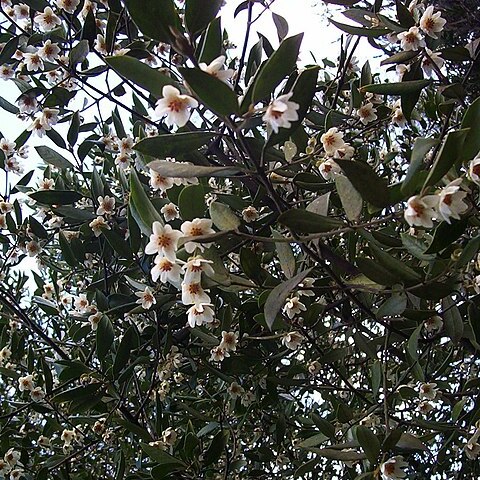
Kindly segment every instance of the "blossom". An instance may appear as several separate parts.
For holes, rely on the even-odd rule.
[[[176,262],[176,251],[178,248],[178,240],[183,237],[183,233],[177,230],[173,230],[171,226],[167,224],[164,227],[159,221],[155,221],[152,226],[153,233],[150,236],[150,240],[145,249],[145,253],[150,255],[153,254],[158,254],[165,257],[172,262]]]
[[[366,125],[371,122],[377,119],[376,110],[373,105],[373,104],[369,102],[362,106],[357,110],[357,114],[363,124]]]
[[[227,83],[229,79],[231,79],[234,73],[234,69],[223,69],[226,59],[225,55],[221,55],[213,60],[210,64],[202,63],[199,64],[200,69],[206,72],[222,81]]]
[[[209,219],[204,219],[196,218],[191,221],[185,221],[181,226],[181,230],[186,237],[193,237],[206,235],[216,233],[212,228],[212,221]],[[193,253],[196,248],[199,248],[202,252],[207,244],[202,244],[192,241],[187,241],[184,246],[185,250],[189,253]]]
[[[89,226],[92,230],[95,236],[95,237],[99,237],[101,234],[103,229],[104,229],[110,230],[111,229],[107,222],[105,220],[103,216],[97,216],[97,218],[93,220],[89,223]]]
[[[351,144],[345,143],[342,147],[338,148],[333,154],[333,159],[338,159],[349,160],[353,158],[355,152],[355,148],[350,145]]]
[[[103,316],[104,315],[100,312],[93,312],[88,318],[88,320],[91,326],[92,331],[96,331],[99,324]]]
[[[208,323],[212,323],[214,319],[214,312],[209,303],[200,303],[194,305],[187,310],[187,316],[188,324],[193,328],[196,326],[200,326]]]
[[[302,311],[306,311],[306,307],[300,300],[298,296],[295,296],[289,299],[288,299],[286,303],[283,308],[284,313],[286,313],[289,318],[293,318],[296,314],[298,314]]]
[[[417,409],[422,415],[427,415],[428,413],[434,409],[434,407],[430,402],[426,401],[423,401],[418,404]]]
[[[27,4],[21,3],[13,6],[14,15],[16,20],[28,19],[30,15],[30,8]]]
[[[105,37],[101,34],[97,34],[96,39],[94,43],[94,49],[99,53],[104,55],[108,55],[108,51]]]
[[[25,53],[24,56],[25,64],[28,72],[32,71],[35,72],[44,68],[44,65],[41,57],[38,52],[35,52],[31,53]]]
[[[181,94],[178,89],[170,85],[165,85],[162,90],[163,98],[158,100],[156,104],[155,113],[158,117],[166,117],[165,121],[167,125],[171,126],[176,124],[180,127],[184,126],[188,121],[190,117],[190,108],[198,108],[198,101],[187,95]]]
[[[14,448],[10,448],[5,454],[4,456],[4,460],[8,465],[9,467],[13,467],[17,464],[20,459],[21,455],[19,451],[14,450]]]
[[[70,446],[73,441],[76,440],[77,436],[75,430],[72,430],[64,429],[60,437],[60,439],[64,442],[64,446]]]
[[[471,460],[476,460],[478,456],[480,453],[480,444],[476,442],[470,440],[465,446],[464,449],[466,456]]]
[[[156,300],[154,295],[150,288],[148,286],[143,290],[145,291],[135,292],[135,295],[139,297],[139,298],[136,302],[136,303],[141,305],[143,309],[147,310],[151,308],[153,306],[152,305],[156,304]]]
[[[229,352],[219,346],[217,346],[212,348],[210,352],[211,354],[210,360],[216,362],[222,362],[225,358],[230,356]]]
[[[15,76],[15,72],[12,66],[5,64],[0,66],[0,79],[5,80],[11,79]]]
[[[0,141],[0,149],[7,157],[13,154],[15,150],[16,146],[15,142],[11,142],[5,138],[1,138]],[[7,213],[8,212],[3,212],[3,209],[2,211],[3,213]]]
[[[155,264],[150,273],[153,281],[158,281],[159,278],[161,283],[165,283],[169,282],[175,285],[180,283],[181,267],[174,262],[170,261],[168,258],[157,255],[154,261]]]
[[[282,337],[282,342],[287,348],[292,350],[296,350],[302,342],[304,338],[301,334],[295,331],[287,333]]]
[[[392,118],[392,122],[398,126],[403,127],[407,124],[407,120],[405,116],[401,107],[401,102],[397,101],[393,106]]]
[[[228,392],[232,399],[236,399],[237,397],[242,395],[244,392],[244,388],[236,382],[232,382],[228,388],[227,389]]]
[[[419,390],[419,395],[420,399],[434,400],[437,396],[437,384],[435,383],[424,383],[420,385]]]
[[[36,97],[32,95],[22,95],[18,100],[18,106],[20,113],[25,113],[29,114],[34,112],[36,110],[38,102],[37,101]]]
[[[90,307],[90,303],[85,294],[79,294],[79,295],[75,297],[74,304],[75,309],[80,313],[86,313],[89,311]]]
[[[322,143],[324,149],[327,154],[332,155],[334,154],[336,150],[343,147],[345,143],[343,139],[343,132],[339,132],[336,127],[332,127],[326,132],[322,135],[320,139]]]
[[[333,160],[331,159],[327,159],[321,163],[319,167],[320,173],[325,180],[331,180],[337,175],[341,173],[341,169],[339,165]]]
[[[389,459],[385,462],[381,464],[380,469],[382,480],[395,480],[405,478],[407,474],[402,470],[409,465],[404,461],[402,456],[396,456]]]
[[[179,217],[179,212],[177,206],[173,203],[170,202],[165,205],[161,208],[160,212],[164,215],[165,221],[170,221],[174,220]]]
[[[170,446],[174,445],[177,439],[177,434],[175,430],[171,427],[168,427],[167,429],[162,432],[162,441],[166,444]]]
[[[262,118],[272,129],[277,134],[280,128],[291,128],[291,121],[298,121],[298,115],[299,103],[291,102],[290,99],[293,95],[293,91],[289,93],[281,96],[271,102]]]
[[[253,206],[249,206],[242,210],[242,216],[245,222],[250,223],[258,219],[259,218],[259,214],[257,209]]]
[[[401,81],[406,73],[410,71],[410,65],[401,64],[397,64],[395,68],[396,72],[398,76],[398,80]]]
[[[422,68],[427,76],[432,76],[433,72],[435,69],[434,64],[439,69],[443,68],[444,62],[443,58],[440,55],[432,51],[426,47],[425,51],[425,55],[422,61]]]
[[[190,257],[187,262],[182,268],[185,273],[184,281],[187,283],[200,282],[201,278],[201,273],[204,272],[207,276],[212,277],[214,274],[214,269],[209,265],[214,262],[207,260],[200,256],[196,256],[194,257]]]
[[[427,195],[425,196],[411,196],[407,202],[407,208],[404,212],[404,218],[410,226],[422,226],[428,228],[433,228],[433,223],[432,219],[436,214],[435,209],[438,205],[438,195]]]
[[[99,205],[96,211],[97,216],[98,215],[109,215],[113,214],[115,207],[115,198],[114,198],[107,195],[105,197],[99,196],[97,200],[98,200]]]
[[[80,0],[56,0],[56,6],[64,10],[68,13],[73,14],[78,6],[80,2]]]
[[[38,186],[38,190],[41,191],[50,190],[54,189],[55,182],[54,179],[48,178],[45,178],[41,179]]]
[[[40,118],[40,122],[46,130],[48,130],[54,125],[58,122],[58,118],[59,110],[57,109],[45,108],[42,110],[42,114]]]
[[[44,399],[45,397],[45,393],[41,387],[35,387],[30,393],[30,395],[32,399],[34,402],[38,402]]]
[[[34,18],[34,23],[38,24],[40,29],[45,32],[52,30],[56,25],[60,25],[61,21],[59,17],[54,13],[51,7],[47,6],[42,13],[38,13]]]
[[[438,212],[441,218],[450,224],[451,222],[451,218],[456,219],[460,219],[460,214],[464,213],[468,208],[468,205],[462,201],[468,194],[460,189],[461,179],[456,179],[440,191],[439,197]]]
[[[34,119],[34,120],[27,129],[29,131],[41,138],[45,135],[46,130],[47,130],[42,122],[40,117],[38,117]]]
[[[150,180],[149,182],[153,190],[156,191],[160,190],[163,194],[167,190],[173,187],[174,183],[174,179],[170,177],[165,177],[160,174],[154,170],[150,169]]]
[[[29,257],[34,257],[39,254],[42,250],[42,249],[39,243],[34,240],[30,240],[32,241],[27,242],[25,246],[26,251]]]
[[[398,34],[398,38],[401,42],[401,47],[406,51],[416,51],[420,48],[426,47],[425,41],[418,27],[412,26],[407,32],[403,32]]]
[[[53,62],[59,58],[60,54],[60,49],[56,43],[52,43],[50,39],[49,39],[44,42],[41,48],[37,52],[41,59],[46,61]]]
[[[443,326],[443,321],[441,317],[437,315],[433,315],[424,321],[424,327],[427,332],[430,333],[441,330]]]
[[[33,391],[35,387],[33,379],[33,375],[30,374],[23,377],[19,377],[18,379],[19,391],[22,392],[26,390]]]
[[[124,152],[119,153],[115,158],[115,163],[121,170],[125,170],[126,169],[130,166],[131,160],[131,159],[130,155]]]
[[[468,175],[471,180],[472,181],[478,185],[480,185],[480,152],[474,159],[470,161],[468,169]]]
[[[446,24],[446,20],[441,17],[441,12],[434,13],[434,6],[429,6],[425,11],[420,20],[420,27],[426,34],[435,39],[438,39],[437,33],[441,32]]]
[[[181,287],[182,289],[182,304],[187,305],[195,304],[193,305],[204,304],[210,304],[211,300],[207,293],[203,289],[200,283],[196,282],[190,283],[183,282]]]
[[[238,332],[230,332],[222,331],[222,340],[220,344],[220,347],[228,351],[236,351],[236,346],[238,342],[238,336],[239,336]]]

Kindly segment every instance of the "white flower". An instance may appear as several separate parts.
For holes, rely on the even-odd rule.
[[[75,309],[80,313],[87,313],[90,309],[90,303],[85,294],[79,294],[79,295],[75,297],[74,304]]]
[[[57,25],[61,25],[61,20],[53,11],[48,5],[42,13],[38,13],[34,18],[34,23],[38,24],[40,29],[45,32],[52,30]]]
[[[16,146],[15,142],[11,142],[4,138],[0,138],[0,149],[7,157],[13,154],[15,150]],[[3,209],[2,211],[3,213],[7,213],[8,212],[3,212]]]
[[[96,331],[99,324],[103,316],[104,315],[100,312],[93,312],[88,318],[88,320],[91,326],[92,331]]]
[[[105,37],[101,34],[97,34],[96,39],[94,43],[94,49],[101,54],[106,55],[108,55],[108,53],[106,41]]]
[[[434,64],[440,69],[444,66],[444,60],[440,55],[432,51],[426,47],[425,51],[425,55],[422,61],[422,68],[426,75],[430,77],[433,73],[435,69]]]
[[[250,391],[248,391],[244,393],[241,398],[241,402],[242,406],[247,407],[254,403],[256,399],[254,393]]]
[[[35,402],[39,402],[44,399],[46,394],[45,393],[41,387],[35,387],[30,393],[30,395],[33,401]]]
[[[18,161],[18,160],[13,157],[9,157],[5,162],[5,167],[4,167],[6,171],[11,172],[18,174],[24,173],[23,172],[23,168]]]
[[[239,336],[238,332],[230,332],[222,331],[222,340],[219,346],[227,351],[236,351],[236,346],[238,342],[238,336]]]
[[[222,362],[225,358],[230,356],[229,352],[218,346],[212,348],[210,352],[211,354],[210,360],[216,362]]]
[[[21,454],[17,451],[12,448],[11,448],[5,453],[4,457],[4,461],[8,464],[9,467],[13,467],[17,464],[20,459]]]
[[[47,448],[50,447],[51,443],[49,438],[43,435],[40,435],[37,440],[37,445],[41,447]]]
[[[309,363],[307,368],[310,374],[313,375],[317,375],[322,369],[322,365],[319,361],[315,360]]]
[[[33,375],[29,374],[29,375],[22,377],[18,378],[19,391],[22,392],[26,390],[32,391],[35,387],[33,379]]]
[[[30,15],[30,7],[23,3],[19,3],[21,4],[15,5],[13,6],[14,14],[16,20],[28,19]]]
[[[143,309],[147,310],[151,308],[153,306],[152,305],[156,304],[156,299],[151,290],[148,286],[146,287],[145,287],[144,291],[139,292],[135,292],[135,295],[139,297],[139,298],[136,302],[136,303],[141,305]]]
[[[228,388],[227,390],[229,394],[232,399],[235,399],[240,396],[244,393],[244,388],[241,386],[236,382],[232,382]]]
[[[198,101],[187,95],[181,94],[178,89],[170,85],[165,85],[162,90],[163,98],[158,100],[156,104],[155,113],[158,117],[166,117],[165,121],[168,126],[177,125],[180,127],[184,126],[188,121],[190,117],[190,108],[198,108]]]
[[[320,139],[322,143],[324,149],[327,154],[332,155],[334,154],[336,150],[343,147],[345,143],[343,139],[343,132],[339,132],[336,127],[332,127],[326,132],[322,135]]]
[[[403,127],[407,124],[407,120],[402,110],[400,101],[397,101],[393,106],[392,118],[392,122],[398,126]]]
[[[186,237],[193,237],[206,235],[216,233],[212,228],[212,221],[209,219],[204,219],[196,218],[192,221],[185,221],[181,226],[181,230]],[[194,252],[195,249],[198,248],[203,252],[206,246],[207,247],[211,244],[203,244],[197,243],[193,241],[189,241],[185,243],[184,247],[187,252],[190,253]]]
[[[282,338],[282,342],[288,349],[295,350],[298,348],[304,339],[304,337],[299,333],[295,331],[285,334]]]
[[[205,63],[200,63],[199,65],[200,69],[206,72],[224,82],[227,83],[229,79],[231,79],[234,73],[234,69],[223,69],[226,60],[225,56],[221,55],[215,59],[208,65]]]
[[[406,73],[410,71],[410,65],[401,64],[397,64],[395,68],[396,72],[398,76],[398,80],[401,81]]]
[[[162,441],[166,444],[170,446],[174,445],[177,439],[177,434],[175,430],[171,427],[168,427],[167,429],[162,432]]]
[[[470,441],[465,445],[464,449],[466,456],[471,460],[476,460],[478,456],[480,453],[480,444],[476,442]]]
[[[8,347],[4,346],[0,351],[0,364],[7,360],[11,357],[11,351]]]
[[[439,197],[438,211],[441,218],[450,224],[451,222],[451,218],[456,219],[460,219],[460,214],[464,213],[468,208],[468,205],[462,201],[467,195],[467,193],[461,190],[460,186],[462,179],[458,179],[453,181],[441,190]]]
[[[385,462],[381,464],[380,469],[382,477],[382,480],[396,480],[401,479],[406,477],[406,473],[402,470],[409,465],[404,461],[402,456],[396,456],[389,459]]]
[[[422,401],[417,405],[417,409],[422,415],[426,415],[434,409],[434,406],[430,403],[427,401]]]
[[[322,176],[325,180],[331,180],[337,175],[341,173],[341,169],[339,165],[333,160],[331,159],[327,159],[320,164],[319,169]]]
[[[172,262],[176,262],[176,252],[178,248],[178,240],[183,237],[183,233],[177,230],[173,230],[171,226],[167,224],[164,227],[159,221],[155,221],[152,226],[152,232],[149,243],[145,246],[145,253],[149,255],[158,254],[165,257]]]
[[[203,271],[207,276],[212,277],[214,276],[214,269],[209,265],[214,262],[207,260],[200,256],[196,256],[194,257],[190,257],[187,262],[182,268],[185,271],[184,282],[189,283],[201,282],[201,275]]]
[[[64,442],[64,446],[70,446],[73,441],[76,440],[77,436],[75,430],[72,430],[64,429],[61,435],[60,439]]]
[[[190,305],[207,304],[211,304],[211,299],[203,289],[200,283],[187,283],[183,282],[181,286],[182,290],[182,303],[185,305]]]
[[[253,206],[249,206],[242,210],[242,216],[245,222],[249,223],[254,221],[258,219],[259,218],[259,214],[257,209]]]
[[[351,144],[345,143],[344,146],[336,150],[333,154],[333,158],[336,159],[340,159],[349,160],[353,158],[355,152],[355,148],[350,145]]]
[[[98,215],[108,215],[106,216],[113,214],[113,213],[115,209],[115,198],[107,195],[105,197],[99,196],[97,200],[98,200],[99,205],[96,211],[97,216]]]
[[[26,251],[29,257],[34,257],[39,254],[42,250],[42,249],[39,243],[33,240],[30,241],[25,244]]]
[[[56,3],[55,1],[57,7],[62,9],[71,14],[74,13],[80,2],[80,0],[56,0]]]
[[[48,38],[42,46],[38,51],[38,54],[42,60],[48,61],[53,63],[59,58],[60,54],[60,49],[56,43],[52,43]]]
[[[286,313],[289,318],[292,319],[295,315],[300,313],[302,311],[306,311],[306,307],[300,300],[298,296],[295,296],[289,299],[288,299],[286,303],[283,308],[284,313]]]
[[[39,54],[40,53],[35,52],[33,53],[25,53],[24,56],[25,64],[28,72],[32,71],[35,72],[44,68],[44,65],[42,59]]]
[[[18,107],[20,111],[20,113],[25,113],[29,114],[34,112],[37,108],[38,103],[36,97],[35,97],[31,95],[23,95],[19,98],[18,103]]]
[[[413,26],[407,32],[403,32],[398,34],[398,38],[401,42],[401,47],[406,51],[416,51],[420,48],[426,47],[425,41],[418,27]]]
[[[107,222],[105,220],[103,216],[98,216],[96,219],[92,220],[89,224],[89,226],[92,230],[95,236],[95,237],[99,237],[102,233],[102,230],[105,229],[109,230],[111,229]]]
[[[299,104],[294,102],[289,101],[293,95],[293,91],[289,93],[281,96],[271,102],[262,118],[272,129],[277,134],[280,128],[291,128],[291,122],[299,120],[298,114]]]
[[[165,257],[158,255],[154,261],[155,264],[150,273],[153,281],[157,281],[159,278],[161,283],[165,283],[169,282],[177,286],[180,282],[180,276],[182,271],[180,266]]]
[[[429,333],[435,332],[441,330],[443,326],[443,321],[441,317],[437,315],[434,315],[424,321],[424,326],[425,330]]]
[[[167,190],[173,187],[174,183],[174,179],[169,177],[165,177],[161,175],[157,172],[151,169],[150,170],[150,184],[153,190],[156,191],[160,190],[163,194]]]
[[[160,211],[164,216],[166,222],[174,220],[179,217],[179,212],[177,206],[173,203],[168,203],[162,207]]]
[[[315,279],[310,277],[306,277],[298,286],[299,287],[298,294],[298,295],[309,296],[315,296],[315,293],[309,288],[312,288],[315,282]]]
[[[40,121],[45,129],[48,130],[54,125],[58,122],[58,118],[59,110],[57,109],[44,108],[42,111],[42,114],[40,118]]]
[[[204,324],[211,323],[214,321],[214,312],[211,304],[203,303],[193,305],[187,310],[188,324],[193,328],[196,326],[200,326]]]
[[[478,185],[480,185],[480,152],[471,162],[470,160],[468,171],[468,175],[471,180],[472,181]]]
[[[50,190],[54,189],[55,182],[54,179],[48,178],[44,178],[39,181],[38,189],[39,191]]]
[[[422,226],[428,228],[433,228],[433,222],[432,220],[436,213],[435,209],[438,205],[439,200],[437,195],[427,195],[425,196],[411,196],[407,202],[407,208],[404,212],[404,218],[410,226]]]
[[[435,383],[424,383],[420,385],[419,390],[419,395],[420,399],[435,400],[437,396],[437,384]]]
[[[366,125],[371,122],[377,119],[378,117],[376,114],[376,110],[373,105],[374,104],[370,103],[370,102],[362,106],[357,110],[357,114],[363,124]]]
[[[45,126],[42,122],[41,118],[37,116],[34,120],[27,129],[27,130],[32,132],[32,133],[40,138],[42,138],[45,134],[46,130]]]
[[[11,79],[15,76],[15,72],[12,66],[5,64],[0,66],[0,79],[5,80]]]
[[[446,24],[446,20],[441,17],[441,12],[434,13],[434,6],[429,6],[425,11],[420,20],[420,27],[426,34],[435,39],[438,39],[437,33],[441,32]]]

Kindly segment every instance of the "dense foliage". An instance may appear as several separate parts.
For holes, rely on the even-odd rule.
[[[342,5],[345,23],[331,20],[341,35],[338,55],[298,68],[302,35],[288,36],[288,21],[275,13],[274,0],[237,1],[236,21],[245,23],[245,42],[235,50],[222,23],[222,0],[22,0],[1,0],[0,75],[6,87],[0,101],[4,126],[14,115],[26,125],[15,140],[0,134],[2,188],[0,192],[0,478],[53,479],[241,479],[258,478],[427,479],[478,478],[480,445],[480,262],[479,251],[480,105],[468,87],[479,63],[479,42],[445,46],[443,13],[425,2],[336,0],[327,3]],[[263,36],[251,47],[251,27],[261,15],[272,15],[279,39]],[[355,55],[363,36],[382,57],[382,66],[358,65]]]

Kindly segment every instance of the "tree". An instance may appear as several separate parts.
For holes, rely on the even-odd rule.
[[[245,41],[236,57],[221,19],[222,1],[114,0],[97,2],[28,0],[3,3],[1,77],[19,91],[17,99],[0,98],[6,122],[11,114],[25,121],[27,128],[13,140],[0,135],[4,184],[1,203],[0,366],[0,472],[5,478],[50,479],[385,478],[478,478],[480,307],[478,188],[480,184],[480,103],[458,87],[470,82],[471,67],[459,81],[444,65],[445,60],[473,65],[478,53],[458,59],[442,44],[443,17],[421,3],[387,5],[335,0],[345,7],[346,23],[332,22],[342,33],[339,61],[328,59],[300,68],[297,62],[303,35],[288,36],[288,21],[273,12],[280,45],[263,36],[249,49],[251,26],[258,16],[270,14],[274,1],[238,1],[237,18],[245,20]],[[399,80],[354,59],[359,37],[365,37],[384,55],[383,66],[397,71]]]

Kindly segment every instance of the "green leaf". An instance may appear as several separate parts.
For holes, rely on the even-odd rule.
[[[134,149],[144,154],[157,158],[176,157],[197,150],[214,138],[217,134],[213,132],[200,131],[198,132],[187,132],[172,134],[167,134],[154,137],[148,137],[143,139],[134,145]]]
[[[59,393],[54,396],[51,400],[54,403],[63,403],[71,401],[79,401],[85,399],[87,399],[92,396],[95,395],[102,386],[102,383],[91,383],[86,385],[73,388]]]
[[[204,218],[206,208],[205,199],[205,191],[203,185],[190,185],[183,188],[178,198],[178,205],[182,219],[191,221],[195,218]]]
[[[297,448],[308,448],[315,447],[321,444],[326,442],[328,439],[328,437],[322,433],[318,433],[307,438],[296,445]]]
[[[438,146],[439,140],[434,138],[427,138],[417,137],[412,150],[409,168],[401,187],[402,192],[406,195],[412,195],[415,191],[417,187],[417,172],[422,169],[426,155],[433,147]]]
[[[108,243],[117,254],[118,252],[119,258],[124,258],[130,260],[133,258],[133,254],[129,244],[124,238],[115,231],[107,228],[102,228],[102,232]]]
[[[279,242],[275,243],[278,259],[280,263],[281,268],[283,272],[287,278],[291,278],[295,275],[296,264],[295,257],[293,253],[292,249],[289,243],[285,242]],[[286,239],[281,234],[272,228],[272,235],[274,239]]]
[[[67,133],[67,140],[70,146],[74,146],[77,141],[79,132],[80,124],[80,118],[79,113],[77,110],[72,116],[70,125],[69,129]]]
[[[272,133],[267,142],[267,147],[281,143],[288,139],[298,128],[304,119],[312,103],[316,90],[319,67],[315,66],[306,69],[301,72],[292,88],[293,94],[290,101],[299,104],[299,109],[297,110],[298,120],[291,123],[291,128],[281,128],[278,133]]]
[[[42,190],[28,194],[31,198],[40,203],[48,205],[65,205],[72,204],[80,200],[83,196],[79,193],[75,191],[51,190]]]
[[[443,318],[445,327],[445,331],[452,341],[453,344],[456,345],[460,342],[464,332],[464,326],[462,316],[455,302],[450,295],[450,297],[444,298],[442,301]]]
[[[459,238],[462,236],[466,229],[468,223],[467,219],[462,219],[460,220],[453,220],[451,224],[446,222],[442,222],[436,227],[432,241],[428,248],[425,252],[426,254],[437,253],[450,246]]]
[[[377,94],[392,95],[402,95],[417,92],[430,85],[433,82],[430,80],[413,80],[411,81],[397,82],[367,85],[359,89],[363,93],[368,92]]]
[[[285,38],[288,33],[289,29],[288,23],[285,18],[280,15],[279,15],[274,12],[272,12],[272,18],[276,28],[279,41],[281,41]]]
[[[266,62],[257,75],[254,81],[252,99],[252,103],[256,103],[261,100],[270,97],[275,89],[285,77],[293,71],[296,65],[301,43],[303,38],[303,34],[298,34],[283,41],[278,48]]]
[[[221,19],[222,18],[218,17],[211,22],[206,32],[201,48],[199,57],[199,61],[204,62],[208,64],[221,55],[223,42],[222,33],[221,23]]]
[[[15,35],[7,41],[0,53],[0,65],[3,65],[12,61],[12,58],[16,51],[18,47],[20,36]]]
[[[220,430],[214,437],[209,447],[205,453],[203,463],[206,467],[216,462],[221,456],[224,452],[227,442],[229,435],[228,430]]]
[[[368,164],[359,161],[343,160],[335,160],[342,169],[345,175],[362,197],[364,199],[376,207],[383,207],[389,205],[389,200],[388,183],[386,179],[380,178]]]
[[[36,146],[35,149],[40,157],[47,163],[52,165],[60,169],[73,168],[73,165],[64,157],[56,151],[51,148],[47,146]]]
[[[162,449],[154,446],[151,446],[145,443],[141,443],[140,445],[143,451],[155,462],[162,465],[165,464],[170,464],[177,465],[180,467],[184,467],[185,465],[182,461],[174,457]]]
[[[165,75],[135,58],[127,56],[114,56],[105,58],[105,61],[117,74],[139,86],[158,98],[163,97],[163,87],[167,85],[176,85],[173,79]]]
[[[392,316],[401,315],[405,310],[407,306],[407,296],[399,294],[394,294],[383,303],[379,308],[375,314],[379,317],[388,317]]]
[[[419,366],[418,346],[419,339],[423,328],[423,324],[420,324],[414,331],[407,342],[406,349],[408,363],[409,363],[412,369],[412,373],[416,379],[420,381],[424,381],[424,373],[420,365]]]
[[[463,156],[462,152],[464,143],[470,129],[463,129],[461,130],[449,132],[441,148],[438,153],[435,161],[424,183],[424,188],[434,185],[442,179],[448,172],[453,165]]]
[[[96,350],[97,356],[101,362],[104,360],[112,345],[114,340],[114,331],[113,326],[109,318],[105,315],[103,315],[102,318],[98,324],[96,332]]]
[[[239,110],[239,105],[237,96],[229,85],[212,75],[199,69],[191,68],[179,68],[181,74],[194,94],[210,109],[214,112],[220,115],[228,116],[235,113]]]
[[[265,321],[268,327],[271,329],[277,315],[283,307],[287,298],[292,290],[296,288],[308,275],[312,269],[308,269],[298,274],[294,277],[276,286],[270,293],[265,303],[264,308]]]
[[[396,7],[397,17],[402,27],[408,29],[416,24],[415,20],[406,5],[400,0],[395,0]]]
[[[376,462],[380,453],[380,449],[381,447],[380,442],[375,434],[368,428],[360,425],[356,427],[355,433],[358,441],[362,449],[365,453],[370,463],[374,465]]]
[[[461,124],[462,129],[470,129],[465,137],[463,146],[460,153],[462,160],[470,160],[476,156],[480,150],[480,97],[478,97],[468,108],[463,118],[462,125]]]
[[[83,62],[87,57],[90,51],[89,46],[88,40],[81,40],[78,44],[74,46],[70,52],[69,57],[69,62],[71,67],[75,67],[78,64]]]
[[[408,63],[411,60],[419,54],[419,52],[415,51],[403,51],[405,52],[400,52],[389,57],[381,62],[381,65],[396,64]]]
[[[70,266],[75,267],[77,266],[78,262],[74,252],[73,251],[63,232],[59,232],[59,242],[63,258]]]
[[[132,350],[137,347],[137,339],[136,332],[134,327],[129,327],[122,338],[118,347],[115,357],[113,368],[113,372],[115,379],[123,369],[128,363],[131,355]]]
[[[210,204],[209,209],[210,217],[213,223],[219,230],[223,231],[236,230],[240,226],[241,222],[240,220],[226,204],[215,201]]]
[[[369,37],[376,38],[386,35],[391,32],[389,29],[381,28],[365,28],[344,24],[330,19],[330,23],[331,23],[344,32],[348,33],[352,35],[361,36],[365,36]]]
[[[347,217],[350,221],[357,221],[361,215],[363,204],[362,196],[358,192],[347,177],[343,175],[336,175],[335,182],[336,188]]]
[[[185,11],[185,21],[188,31],[194,36],[205,29],[217,15],[223,3],[223,0],[186,0]]]
[[[322,233],[337,229],[345,225],[341,221],[333,219],[332,218],[320,215],[301,209],[291,209],[282,213],[278,218],[278,223],[279,223],[296,232],[313,233]]]
[[[125,0],[124,2],[132,19],[141,32],[146,36],[152,39],[171,44],[174,39],[171,28],[181,32],[181,21],[177,13],[173,0],[163,0],[160,2],[157,0]]]
[[[151,228],[154,222],[157,221],[163,225],[163,220],[160,214],[155,208],[146,193],[143,186],[134,170],[132,168],[130,175],[130,201],[129,206],[133,216],[137,224],[143,233],[147,235],[151,235]]]
[[[174,162],[159,160],[155,160],[148,163],[147,166],[164,177],[179,178],[190,178],[213,177],[230,177],[242,172],[242,169],[234,167],[213,167],[192,165],[188,163]]]

